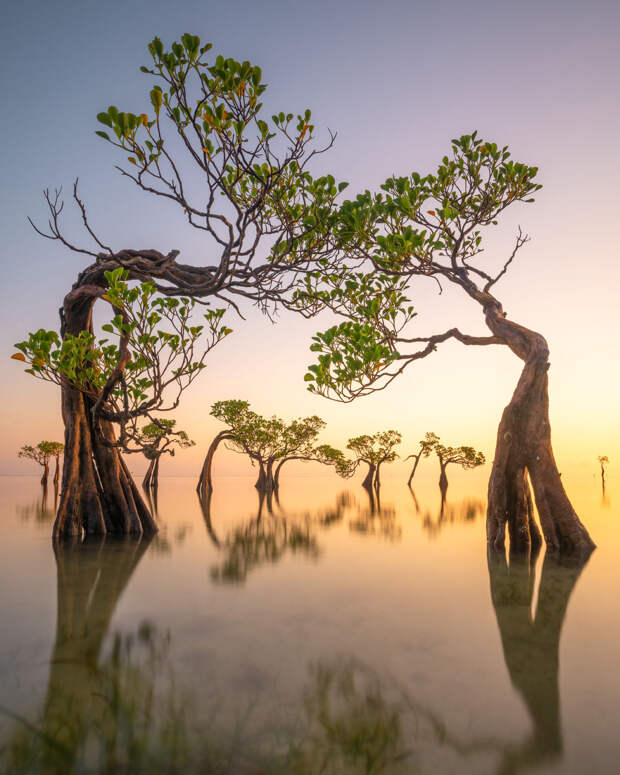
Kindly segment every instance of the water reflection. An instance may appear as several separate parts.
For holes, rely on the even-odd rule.
[[[431,538],[437,538],[441,531],[448,526],[453,526],[457,524],[472,524],[486,512],[486,504],[483,500],[469,498],[456,503],[446,502],[445,493],[442,493],[439,508],[434,516],[430,510],[426,510],[422,517],[422,527]],[[420,513],[419,505],[412,490],[417,513]]]
[[[16,507],[17,515],[20,520],[26,522],[32,519],[37,523],[42,524],[48,524],[53,523],[56,515],[58,500],[58,488],[55,486],[53,497],[50,497],[48,486],[42,486],[40,493],[40,497],[36,498],[34,502],[27,505],[19,504]]]
[[[536,592],[535,562],[488,558],[488,568],[473,565],[480,554],[474,530],[449,531],[450,525],[480,525],[481,500],[470,498],[426,509],[437,488],[409,495],[404,487],[393,492],[384,486],[396,508],[368,497],[366,491],[321,493],[321,500],[285,495],[282,504],[252,495],[254,509],[244,500],[202,500],[193,532],[176,496],[167,510],[165,490],[161,512],[175,515],[152,541],[103,540],[55,546],[58,610],[48,681],[38,717],[14,718],[10,739],[0,740],[0,773],[31,773],[257,773],[311,775],[403,775],[414,772],[517,773],[533,770],[579,772],[564,746],[559,688],[559,645],[566,612],[582,567],[561,565],[545,557]],[[403,521],[401,541],[353,540],[351,530],[384,539],[402,514],[417,509],[418,517]],[[123,611],[135,616],[136,627],[115,633],[112,619],[122,596],[127,595]],[[160,539],[184,565],[167,564],[166,585],[156,586],[161,574]],[[476,548],[459,565],[452,556],[440,567],[437,559],[452,544],[461,552],[468,541]],[[589,705],[564,711],[570,725],[572,715],[587,730]],[[216,586],[204,592],[205,561],[212,567]],[[271,578],[267,587],[251,574],[269,565]],[[514,697],[505,680],[486,680],[496,668],[513,683]],[[492,723],[498,705],[506,712],[504,727]],[[39,499],[27,510],[31,533]],[[219,584],[246,583],[232,594]],[[517,732],[519,721],[530,720],[531,731]],[[471,626],[472,636],[463,641],[463,621]],[[240,523],[230,524],[231,513],[247,515]],[[8,692],[0,704],[20,705]],[[424,534],[442,537],[439,544],[423,540]],[[174,626],[174,639],[169,639],[166,626]],[[577,740],[569,725],[563,734]],[[312,564],[319,556],[325,559],[317,569]],[[302,562],[280,563],[285,556]]]
[[[317,559],[320,553],[313,525],[307,520],[301,522],[290,520],[286,516],[274,513],[271,497],[259,492],[257,511],[256,515],[227,533],[221,541],[214,534],[210,510],[210,497],[204,498],[201,503],[207,531],[224,558],[211,568],[210,574],[213,581],[227,583],[243,583],[251,571],[265,564],[277,564],[286,553],[300,553],[312,559]]]
[[[543,562],[536,609],[532,611],[535,582],[534,566],[535,557],[524,559],[512,558],[509,565],[506,559],[489,554],[488,562],[492,602],[500,634],[505,662],[513,685],[524,701],[532,722],[532,732],[521,744],[506,746],[497,772],[506,775],[520,771],[528,767],[561,759],[563,748],[561,725],[559,685],[559,652],[560,636],[570,597],[584,565],[563,563],[546,554]]]
[[[350,531],[383,539],[389,541],[399,541],[402,536],[402,527],[397,520],[395,507],[391,506],[381,506],[380,491],[377,487],[375,490],[364,489],[369,502],[366,507],[358,506],[357,513],[355,517],[348,522]]]

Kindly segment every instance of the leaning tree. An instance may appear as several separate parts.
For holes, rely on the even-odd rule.
[[[54,483],[57,484],[58,478],[58,460],[64,446],[59,442],[41,441],[36,446],[28,445],[24,445],[17,453],[19,458],[32,460],[42,466],[43,470],[41,481],[43,488],[47,486],[49,474],[49,463],[52,458],[56,458],[56,469],[54,477]]]
[[[431,432],[427,432],[424,439],[420,440],[418,452],[410,455],[404,460],[413,459],[414,461],[410,475],[407,484],[410,487],[420,461],[421,457],[428,457],[431,453],[435,445],[439,441],[439,437],[435,434]]]
[[[159,329],[137,340],[136,364],[129,341],[134,330],[126,316],[134,292],[138,304],[145,284],[166,311],[166,300],[175,301],[182,309],[194,300],[237,308],[237,301],[250,300],[270,312],[293,285],[297,273],[305,271],[318,260],[329,263],[328,239],[335,199],[346,184],[337,184],[331,175],[314,178],[309,169],[318,154],[332,146],[333,134],[323,148],[316,148],[310,110],[298,115],[281,112],[264,121],[261,100],[266,87],[259,67],[220,56],[207,62],[210,45],[201,45],[198,37],[186,34],[167,51],[158,37],[148,44],[153,63],[140,69],[153,80],[149,112],[123,112],[112,106],[97,116],[105,128],[96,133],[118,151],[124,163],[118,168],[124,178],[142,190],[179,208],[189,224],[205,238],[205,248],[213,257],[199,265],[178,263],[179,250],[115,249],[95,233],[75,184],[72,197],[94,248],[80,246],[63,230],[61,191],[45,192],[49,213],[48,228],[37,232],[73,251],[90,257],[92,261],[80,274],[62,304],[60,341],[52,331],[25,342],[17,358],[27,360],[30,372],[53,371],[61,387],[66,451],[55,535],[114,532],[135,533],[157,530],[121,455],[137,436],[136,421],[177,405],[176,392],[169,401],[158,375],[162,361],[151,351],[158,349]],[[93,335],[93,310],[98,300],[110,303],[116,315],[110,332],[118,343],[100,345]],[[185,359],[186,327],[182,333],[164,329],[186,369],[176,373],[185,386],[205,361]],[[111,283],[128,282],[122,300],[109,294]],[[216,330],[212,344],[222,337],[213,317],[208,321]],[[217,316],[222,310],[210,308],[208,315]],[[51,351],[60,352],[56,362],[51,359]]]
[[[362,485],[369,490],[380,488],[380,466],[386,462],[393,462],[398,456],[394,448],[402,442],[402,436],[398,431],[389,430],[376,433],[372,435],[365,434],[349,439],[346,447],[354,454],[354,464],[365,463],[368,467],[368,471]]]
[[[171,419],[156,418],[154,421],[142,427],[141,434],[145,457],[149,460],[149,465],[142,483],[144,489],[157,489],[160,457],[165,454],[175,456],[175,448],[184,449],[195,445],[194,441],[190,439],[184,430],[175,430],[176,421]]]
[[[525,364],[517,387],[501,418],[488,492],[487,540],[494,549],[503,549],[507,524],[513,551],[527,551],[536,532],[530,489],[531,482],[545,540],[550,551],[588,555],[595,546],[566,495],[551,447],[548,390],[549,349],[544,336],[509,319],[495,293],[495,286],[505,276],[528,237],[519,229],[512,251],[495,269],[481,260],[483,229],[495,225],[505,210],[518,202],[530,202],[541,186],[535,182],[537,168],[511,160],[508,149],[482,140],[475,133],[452,140],[451,150],[433,174],[388,178],[381,193],[364,192],[339,209],[340,269],[309,273],[297,295],[297,306],[310,315],[326,304],[346,320],[317,335],[311,348],[320,354],[306,377],[311,391],[345,401],[385,388],[411,364],[432,354],[442,343],[452,340],[468,346],[506,345]],[[455,327],[425,336],[404,330],[416,314],[410,300],[416,278],[429,278],[441,288],[447,283],[479,305],[490,336],[468,335]]]

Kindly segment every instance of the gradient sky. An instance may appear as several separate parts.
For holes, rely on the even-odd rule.
[[[509,214],[488,243],[488,256],[501,262],[511,248],[518,223],[533,237],[496,291],[510,317],[545,334],[551,348],[551,410],[555,452],[560,464],[594,465],[598,453],[620,463],[619,264],[617,229],[620,124],[618,42],[620,6],[615,0],[512,2],[330,1],[226,0],[33,2],[26,0],[5,7],[1,32],[1,163],[2,303],[0,407],[4,443],[0,452],[0,474],[33,470],[14,456],[21,444],[63,436],[57,388],[30,379],[10,357],[13,344],[38,327],[58,327],[57,310],[83,264],[81,257],[35,235],[25,218],[45,218],[41,188],[63,185],[67,191],[77,175],[94,226],[113,248],[180,249],[186,263],[207,263],[211,247],[186,227],[176,210],[137,191],[114,171],[115,151],[95,136],[97,112],[112,104],[137,113],[148,108],[149,79],[138,71],[148,60],[146,45],[156,33],[168,43],[187,30],[214,44],[214,51],[261,65],[270,107],[296,112],[311,106],[317,126],[338,131],[336,147],[321,160],[325,170],[350,183],[349,194],[366,187],[377,188],[388,175],[431,171],[457,135],[477,129],[483,137],[510,146],[514,158],[539,166],[543,188],[534,204]],[[234,335],[214,352],[207,371],[186,396],[177,418],[199,445],[166,463],[162,473],[192,474],[198,470],[205,446],[220,427],[207,413],[213,400],[234,397],[248,398],[258,412],[288,416],[319,414],[329,422],[323,441],[342,445],[348,436],[393,427],[402,431],[411,450],[426,430],[435,430],[448,443],[472,443],[492,458],[497,422],[518,378],[521,363],[504,348],[466,348],[454,343],[412,368],[387,391],[345,406],[309,395],[303,381],[311,334],[327,324],[285,315],[276,326],[251,310],[247,321],[233,321]],[[470,333],[484,332],[479,308],[447,292],[440,298],[429,284],[415,298],[420,336],[457,324]],[[220,470],[234,473],[244,463],[229,455]],[[66,224],[79,241],[76,221],[70,216]],[[145,464],[134,455],[130,467],[141,471]]]

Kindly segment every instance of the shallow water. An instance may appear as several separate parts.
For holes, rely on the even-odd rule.
[[[484,534],[484,475],[453,474],[442,514],[435,481],[420,476],[414,496],[402,482],[385,477],[380,504],[372,504],[361,486],[326,474],[287,477],[281,484],[280,502],[260,502],[249,478],[219,479],[210,504],[199,504],[192,479],[162,478],[157,505],[161,532],[151,541],[96,541],[52,548],[53,490],[44,504],[36,477],[0,478],[0,772],[159,771],[345,773],[515,773],[533,769],[546,773],[618,772],[620,604],[620,499],[613,479],[603,500],[599,480],[587,471],[564,472],[566,489],[599,547],[584,568],[561,565],[542,555],[528,564],[487,561]]]

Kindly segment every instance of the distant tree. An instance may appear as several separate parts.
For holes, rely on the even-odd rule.
[[[356,463],[362,462],[368,465],[368,472],[362,484],[366,489],[379,488],[380,484],[380,466],[386,462],[393,462],[398,456],[394,448],[403,441],[400,433],[394,430],[388,430],[369,435],[363,435],[349,439],[346,448],[352,451]]]
[[[278,489],[282,465],[292,460],[314,461],[333,466],[338,474],[344,477],[351,476],[355,467],[342,453],[329,445],[314,445],[318,435],[325,424],[321,418],[314,416],[296,419],[288,423],[277,417],[266,418],[251,410],[247,401],[228,400],[216,402],[212,407],[211,414],[229,426],[214,438],[207,453],[197,488],[198,492],[203,494],[212,491],[212,463],[215,452],[220,443],[227,441],[233,451],[247,455],[260,468],[256,486],[259,491],[269,493]]]
[[[448,465],[453,464],[461,466],[464,469],[472,469],[485,463],[485,457],[483,453],[476,451],[473,447],[467,446],[451,447],[440,444],[438,437],[432,448],[438,458],[440,466],[440,470],[439,487],[444,497],[448,486],[448,482],[446,471]]]
[[[498,346],[507,348],[523,362],[523,371],[512,397],[501,418],[488,491],[487,541],[495,551],[503,552],[507,523],[510,531],[512,551],[527,552],[539,535],[529,507],[532,487],[549,551],[586,556],[595,546],[566,495],[552,450],[548,389],[549,347],[543,335],[509,319],[495,291],[529,237],[519,229],[508,255],[496,262],[481,258],[484,234],[493,228],[508,208],[514,210],[517,203],[530,202],[541,187],[536,181],[537,167],[511,160],[508,148],[484,140],[475,133],[455,138],[434,172],[388,177],[378,193],[366,191],[341,205],[338,218],[339,265],[305,274],[296,296],[299,305],[309,316],[324,305],[345,320],[315,337],[311,348],[318,356],[305,377],[312,391],[344,402],[385,388],[409,366],[431,355],[448,340],[468,346]],[[414,320],[413,293],[423,287],[425,277],[441,289],[446,285],[478,306],[489,335],[470,335],[449,324],[446,329],[423,335],[408,325]],[[449,308],[441,319],[455,318]]]
[[[158,485],[159,462],[162,455],[166,454],[175,455],[175,446],[182,450],[195,445],[194,441],[190,439],[184,430],[174,430],[176,420],[159,418],[141,428],[142,442],[145,456],[150,462],[142,484],[145,489],[156,489]]]
[[[421,457],[428,457],[431,453],[435,444],[439,441],[439,437],[435,434],[431,432],[427,432],[424,439],[420,441],[419,452],[409,455],[405,460],[413,458],[414,462],[407,484],[410,487],[418,466]]]
[[[605,467],[609,462],[608,456],[598,456],[598,460],[600,464],[601,468],[601,476],[603,489],[605,489]]]
[[[59,442],[41,441],[36,446],[24,445],[18,452],[18,457],[20,458],[32,460],[42,466],[43,472],[41,480],[41,484],[45,487],[47,486],[49,471],[49,463],[50,459],[55,458],[57,462],[54,482],[57,483],[58,473],[58,459],[64,448],[63,444]]]

